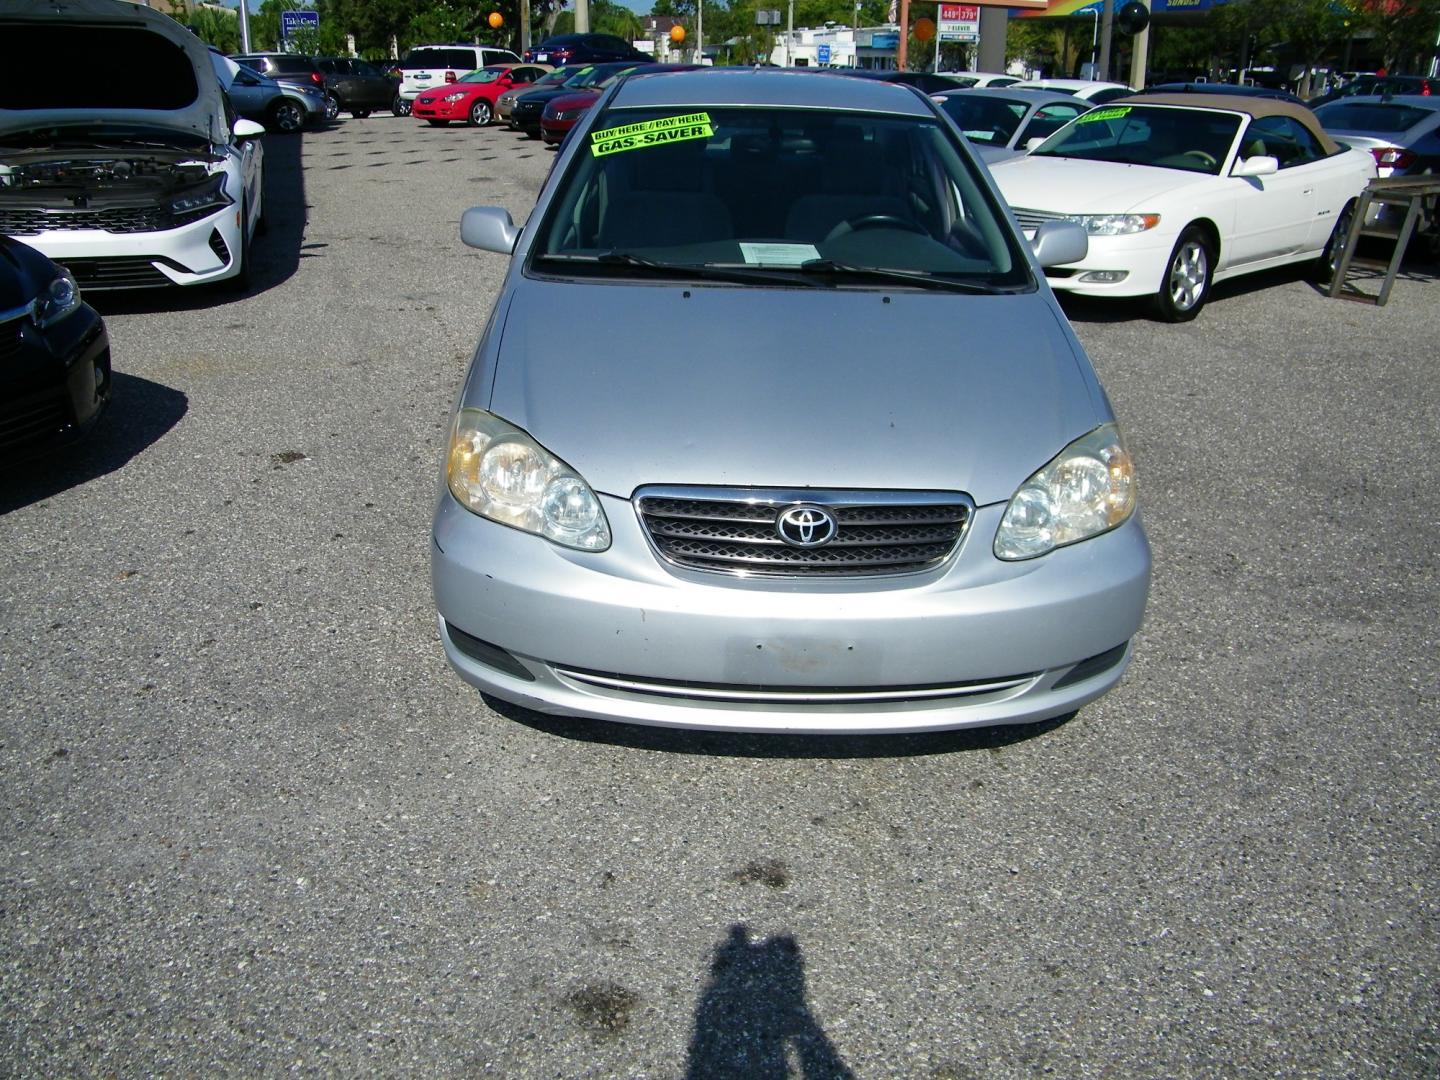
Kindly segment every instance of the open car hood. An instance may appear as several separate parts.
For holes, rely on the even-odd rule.
[[[0,62],[7,75],[0,83],[0,139],[42,129],[78,125],[140,125],[222,145],[230,141],[222,90],[205,43],[171,18],[148,8],[115,0],[5,0],[0,5]]]

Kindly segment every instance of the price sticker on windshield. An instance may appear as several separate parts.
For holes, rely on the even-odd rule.
[[[1117,106],[1097,109],[1083,115],[1076,119],[1075,123],[1079,124],[1123,118],[1131,111],[1131,107]]]
[[[615,127],[591,133],[591,153],[597,157],[624,151],[648,148],[686,140],[709,138],[713,135],[713,127],[708,113],[694,113]]]

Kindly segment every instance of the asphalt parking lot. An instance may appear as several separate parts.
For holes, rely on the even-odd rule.
[[[300,1074],[531,1077],[1433,1077],[1440,1071],[1437,901],[1440,681],[1436,527],[1440,525],[1440,270],[1412,261],[1385,309],[1326,299],[1295,272],[1224,284],[1195,323],[1166,326],[1104,304],[1068,305],[1136,454],[1156,570],[1147,624],[1125,682],[1068,722],[934,737],[790,739],[679,733],[540,717],[485,702],[447,669],[436,635],[428,575],[429,523],[450,407],[504,271],[504,260],[460,246],[457,221],[465,206],[498,202],[522,220],[554,155],[523,136],[376,116],[298,138],[267,138],[267,231],[252,291],[92,296],[109,324],[117,376],[110,416],[91,443],[0,481],[0,1071],[10,1076]],[[598,339],[556,313],[555,348],[585,351]]]

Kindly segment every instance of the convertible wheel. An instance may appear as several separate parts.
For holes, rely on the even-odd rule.
[[[1213,268],[1214,256],[1210,242],[1201,229],[1191,226],[1183,231],[1172,253],[1159,289],[1154,298],[1156,312],[1163,321],[1172,322],[1190,321],[1196,317],[1207,299]]]
[[[326,94],[326,110],[325,117],[327,122],[332,122],[337,119],[341,108],[340,102],[336,96],[332,94]]]
[[[412,105],[410,101],[398,95],[394,99],[391,106],[393,115],[402,117],[409,116],[411,112]]]
[[[485,126],[490,123],[493,115],[490,103],[483,99],[479,99],[472,105],[469,115],[469,125],[474,126]]]
[[[1338,272],[1347,239],[1356,210],[1356,203],[1352,200],[1342,209],[1322,254],[1316,261],[1314,269],[1314,280],[1322,286],[1328,286]]]
[[[288,99],[282,99],[275,106],[271,113],[271,123],[274,128],[282,133],[291,134],[299,132],[303,128],[306,118],[305,110],[297,103]]]

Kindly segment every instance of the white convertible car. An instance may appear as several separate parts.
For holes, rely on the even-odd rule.
[[[1027,236],[1048,220],[1071,220],[1085,225],[1091,241],[1084,260],[1044,271],[1053,289],[1093,296],[1152,297],[1158,316],[1170,322],[1195,318],[1215,281],[1283,265],[1313,261],[1321,278],[1332,272],[1358,196],[1377,172],[1371,155],[1338,145],[1324,133],[1308,109],[1278,101],[1180,94],[1135,95],[1081,116],[1023,157],[993,165],[993,176]]]
[[[0,232],[16,237],[64,266],[85,290],[199,284],[225,280],[242,286],[250,269],[249,248],[262,214],[263,126],[233,115],[204,42],[172,19],[140,5],[109,0],[0,0],[0,61],[6,74],[0,81]]]

